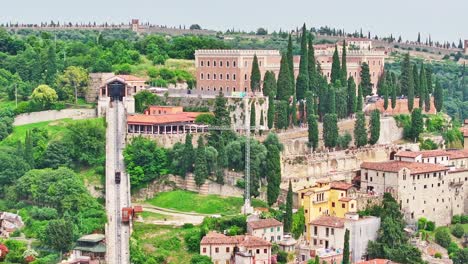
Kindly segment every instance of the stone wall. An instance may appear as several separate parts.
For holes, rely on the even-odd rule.
[[[16,126],[47,121],[51,121],[56,120],[68,118],[75,119],[84,119],[93,118],[97,117],[96,109],[64,109],[59,111],[55,110],[27,113],[16,116],[13,125]]]
[[[394,142],[403,138],[403,128],[398,127],[396,122],[393,116],[389,116],[385,117],[381,117],[380,128],[380,135],[379,139],[377,143],[380,144],[391,144]]]
[[[157,144],[158,146],[166,148],[172,148],[173,145],[179,142],[180,143],[185,143],[185,139],[186,135],[184,134],[127,134],[127,142],[129,142],[132,138],[140,136],[154,140]],[[206,133],[197,133],[199,134],[194,133],[192,138],[192,143],[196,148],[198,139],[201,135],[206,135]]]
[[[217,195],[225,197],[243,197],[244,190],[227,184],[222,185],[208,180],[206,183],[199,187],[195,183],[193,175],[189,174],[185,179],[179,176],[171,175],[167,175],[158,180],[154,181],[146,187],[139,190],[136,193],[132,194],[132,199],[136,201],[142,201],[153,198],[157,193],[162,192],[169,191],[177,189],[182,189],[199,193],[203,195],[211,195],[209,194]]]

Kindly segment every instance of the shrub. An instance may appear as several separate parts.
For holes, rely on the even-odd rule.
[[[448,254],[451,255],[453,253],[457,252],[459,249],[458,245],[456,244],[458,243],[452,242],[451,241],[447,249],[448,250]]]
[[[187,249],[191,252],[199,252],[199,251],[201,236],[200,232],[198,230],[194,230],[192,231],[187,233],[184,237],[185,244],[187,245]]]
[[[468,223],[468,215],[462,215],[461,218],[461,223],[464,224]]]
[[[423,217],[419,219],[418,220],[418,229],[420,230],[424,230],[426,227],[427,219]]]
[[[431,221],[428,221],[426,224],[426,228],[424,228],[428,231],[434,231],[435,229],[435,222]]]
[[[287,263],[287,256],[288,256],[287,252],[283,251],[279,251],[277,255],[277,262],[280,263]]]
[[[464,229],[462,225],[460,224],[456,224],[451,231],[452,235],[453,235],[458,238],[461,238],[464,234]]]
[[[451,242],[451,239],[450,234],[448,229],[444,228],[439,228],[435,233],[435,239],[438,244],[445,248],[448,248]]]
[[[442,254],[440,252],[436,252],[434,255],[434,259],[435,258],[441,259],[442,258]]]
[[[58,213],[56,209],[52,208],[40,208],[35,206],[31,209],[30,214],[30,215],[33,219],[40,220],[48,220],[57,219],[58,217]]]
[[[463,217],[460,215],[454,215],[452,218],[451,223],[453,224],[457,224],[461,223],[461,219]]]
[[[190,264],[211,264],[213,263],[209,257],[207,256],[203,256],[198,254],[193,256],[190,262]]]
[[[184,229],[190,229],[194,227],[194,225],[190,223],[184,223],[182,227]]]

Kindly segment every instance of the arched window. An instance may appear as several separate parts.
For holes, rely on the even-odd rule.
[[[223,91],[223,88],[221,87],[218,89],[221,91]]]
[[[226,79],[229,80],[230,76],[229,74],[226,74]]]
[[[205,74],[201,73],[200,77],[203,81],[204,77],[204,75]]]
[[[211,66],[210,65],[210,61],[207,61],[207,67]]]
[[[208,72],[207,77],[207,79],[210,80],[210,74]]]
[[[230,66],[229,61],[226,61],[226,67],[229,67]]]
[[[201,61],[200,64],[201,67],[205,66],[204,65],[204,61]]]
[[[244,79],[247,80],[247,74],[245,74]]]
[[[219,74],[221,75],[219,76],[221,81],[223,78],[223,74]]]
[[[236,74],[233,74],[233,80],[236,80]]]
[[[233,92],[237,91],[236,90],[235,86],[234,88],[233,86]]]
[[[244,91],[247,92],[247,87],[246,88],[245,86]]]
[[[216,61],[213,61],[213,67],[216,67]]]
[[[220,67],[224,66],[223,65],[223,61],[220,61],[219,64]]]
[[[205,90],[203,89],[205,88],[201,87],[201,91]]]
[[[236,61],[233,61],[233,67],[236,67]]]
[[[213,80],[216,80],[216,74],[213,74]]]

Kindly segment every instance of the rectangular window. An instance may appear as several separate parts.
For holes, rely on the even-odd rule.
[[[256,253],[259,254],[260,254],[260,249],[256,249]]]
[[[345,203],[342,203],[342,208],[346,208],[346,207]]]
[[[318,230],[317,226],[314,226],[314,235],[317,235],[318,231]]]
[[[329,228],[326,228],[326,237],[330,236],[329,235]]]
[[[219,253],[219,248],[217,246],[215,249],[215,253]]]
[[[230,251],[230,247],[226,247],[226,252],[229,253]]]
[[[268,251],[265,247],[264,252],[266,255]]]
[[[204,253],[206,253],[206,248],[203,248],[202,251]]]
[[[332,202],[332,207],[335,207],[335,202]]]
[[[334,228],[331,228],[331,235],[334,235]]]

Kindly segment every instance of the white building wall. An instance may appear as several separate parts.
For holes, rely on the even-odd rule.
[[[380,227],[380,218],[374,217],[368,217],[355,221],[350,220],[345,222],[345,228],[350,229],[350,249],[351,253],[352,263],[354,263],[362,259],[362,256],[366,254],[367,250],[367,246],[369,241],[375,241],[378,235],[378,231]]]

